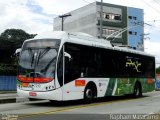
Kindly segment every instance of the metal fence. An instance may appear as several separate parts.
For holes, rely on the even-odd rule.
[[[11,90],[16,90],[16,76],[0,76],[0,91],[11,91],[9,90],[13,91]]]

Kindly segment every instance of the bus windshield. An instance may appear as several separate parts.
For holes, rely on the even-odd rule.
[[[32,40],[34,41],[29,41],[24,43],[21,53],[20,57],[19,66],[18,80],[22,81],[23,82],[48,82],[54,80],[55,76],[55,72],[56,62],[57,55],[60,42],[60,40]]]

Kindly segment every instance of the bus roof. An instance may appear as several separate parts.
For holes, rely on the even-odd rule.
[[[88,34],[80,32],[74,32],[58,31],[48,31],[50,32],[45,32],[37,35],[34,39],[61,39],[63,43],[64,42],[68,42],[80,44],[85,45],[97,47],[110,49],[120,51],[128,52],[138,54],[150,56],[154,57],[154,56],[149,54],[142,51],[136,50],[130,48],[114,46],[111,45],[110,41],[109,41],[105,39],[99,39]]]

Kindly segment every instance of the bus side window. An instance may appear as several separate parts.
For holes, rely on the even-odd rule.
[[[80,48],[79,47],[75,45],[69,44],[66,43],[65,50],[65,52],[69,54],[71,57],[70,61],[66,56],[65,59],[65,78],[64,83],[67,83],[72,81],[80,77],[81,75],[80,60],[81,60],[80,57],[80,50],[79,52]]]

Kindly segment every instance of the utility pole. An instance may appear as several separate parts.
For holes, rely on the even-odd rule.
[[[100,11],[100,38],[102,38],[102,25],[103,17],[102,19],[103,12],[103,8],[102,3],[103,5],[103,0],[101,0]]]
[[[63,31],[64,25],[64,18],[67,17],[71,16],[71,14],[63,14],[65,15],[61,15],[58,17],[62,19],[62,22],[61,25],[62,23],[61,27],[61,31]]]

